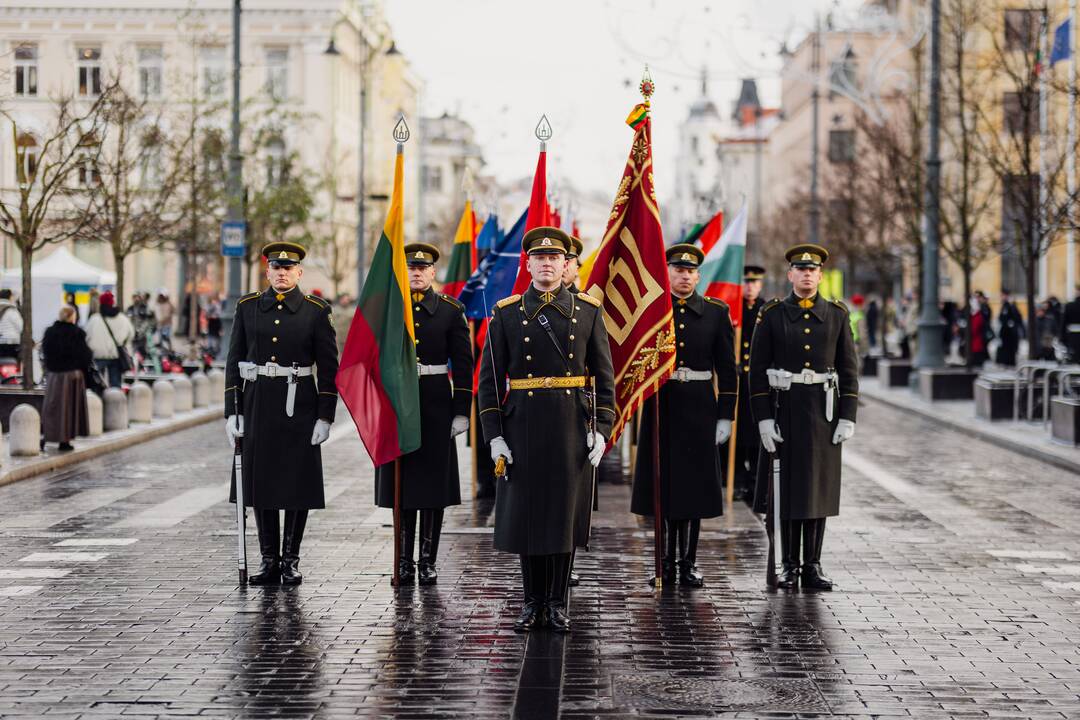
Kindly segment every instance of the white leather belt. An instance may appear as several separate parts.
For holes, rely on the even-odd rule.
[[[417,363],[418,376],[439,375],[448,374],[448,365],[444,364],[440,365],[426,365]]]
[[[822,384],[826,394],[825,403],[825,412],[826,420],[831,422],[833,418],[835,397],[838,386],[838,377],[836,372],[817,373],[809,369],[796,373],[780,369],[768,369],[767,374],[769,382],[771,388],[778,391],[785,391],[790,389],[791,384],[803,384],[807,385]]]
[[[685,367],[679,367],[671,374],[671,379],[680,382],[703,381],[711,381],[713,377],[712,371],[693,370]]]
[[[1066,326],[1066,330],[1069,332],[1080,332],[1080,323],[1074,323]]]
[[[288,417],[292,417],[294,412],[297,378],[313,375],[314,366],[284,366],[273,362],[262,365],[247,361],[239,361],[238,367],[242,380],[253,382],[260,376],[274,378],[281,377],[287,380],[287,390],[285,411]]]

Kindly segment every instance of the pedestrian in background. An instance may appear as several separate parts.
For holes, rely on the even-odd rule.
[[[171,336],[175,313],[175,308],[164,288],[160,288],[158,292],[154,308],[154,313],[156,318],[159,335],[159,346],[172,350]]]
[[[57,442],[61,452],[73,450],[71,443],[75,436],[88,434],[85,373],[92,361],[92,352],[87,343],[85,331],[75,324],[77,317],[74,306],[64,305],[59,312],[58,319],[44,333],[41,345],[42,360],[45,373],[45,393],[42,412],[42,450],[47,442]]]
[[[18,357],[23,326],[21,311],[15,303],[12,290],[8,288],[0,289],[0,356]]]
[[[851,301],[853,308],[849,313],[849,320],[860,364],[869,353],[870,345],[868,326],[866,315],[863,310],[865,299],[860,293],[852,294]]]
[[[1020,341],[1026,335],[1022,317],[1011,297],[1011,292],[1007,289],[1003,288],[1001,292],[1001,308],[998,315],[998,333],[1000,340],[995,357],[995,362],[1001,366],[1011,367],[1016,365],[1016,358]]]
[[[880,310],[878,301],[876,297],[872,297],[867,305],[865,316],[870,351],[875,351],[878,347],[878,332],[880,320]]]
[[[975,291],[963,316],[966,321],[970,326],[968,336],[970,340],[970,346],[965,354],[968,366],[979,368],[989,359],[989,342],[994,336],[991,324],[992,319],[990,309],[985,295],[980,291]]]
[[[110,387],[121,387],[123,373],[129,369],[130,358],[128,348],[134,338],[134,329],[129,319],[117,310],[113,293],[106,291],[99,298],[100,311],[89,318],[86,328],[87,342],[93,353],[95,364],[105,374]]]
[[[890,350],[890,342],[899,346],[900,340],[897,334],[898,328],[898,320],[896,307],[892,296],[886,296],[883,301],[881,333],[882,343],[882,354],[887,357],[891,355]]]

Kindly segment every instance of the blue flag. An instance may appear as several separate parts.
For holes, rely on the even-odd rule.
[[[527,213],[526,210],[514,225],[504,236],[493,238],[493,242],[497,242],[480,262],[477,268],[467,281],[458,298],[466,306],[466,317],[473,319],[483,319],[489,317],[496,302],[511,294],[517,274]]]
[[[1061,60],[1067,59],[1071,57],[1072,48],[1071,37],[1071,23],[1068,18],[1055,29],[1054,40],[1049,59],[1050,66],[1052,66]]]
[[[498,225],[498,218],[494,213],[490,213],[481,230],[476,239],[475,244],[477,251],[487,251],[497,246],[502,237],[502,233]]]

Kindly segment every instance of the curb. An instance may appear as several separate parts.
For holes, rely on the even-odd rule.
[[[1080,474],[1080,462],[1073,461],[1042,449],[1010,438],[1006,433],[996,433],[980,427],[957,422],[949,418],[938,415],[927,409],[897,401],[873,392],[861,391],[859,397],[883,404],[899,411],[911,412],[947,428],[977,439],[989,442],[1029,458],[1041,461],[1059,468]]]
[[[92,459],[164,436],[176,431],[188,429],[222,417],[222,409],[220,405],[192,411],[179,418],[167,420],[158,424],[133,424],[121,436],[99,442],[89,447],[78,449],[62,454],[29,459],[20,465],[0,474],[0,486],[6,485]]]

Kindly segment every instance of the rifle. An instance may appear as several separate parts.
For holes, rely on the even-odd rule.
[[[497,479],[502,478],[509,481],[507,470],[507,459],[504,455],[499,455],[495,462],[494,475]],[[496,400],[499,396],[498,389],[497,369],[494,361],[493,350],[490,343],[490,328],[484,343],[489,351],[489,355],[492,366],[492,375],[496,393]],[[481,286],[482,299],[483,299],[485,310],[491,309],[486,299],[486,286]]]
[[[238,540],[238,564],[239,582],[241,586],[247,585],[247,574],[246,537],[245,533],[246,525],[246,514],[243,483],[242,452],[242,437],[238,434],[234,441],[233,465],[236,491],[236,517]],[[242,389],[236,391],[237,414],[240,418],[239,422],[243,424],[243,416]],[[242,381],[241,389],[246,382]]]

